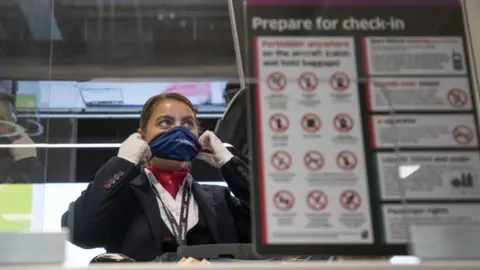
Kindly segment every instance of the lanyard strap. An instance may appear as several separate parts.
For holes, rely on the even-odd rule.
[[[182,203],[180,213],[179,223],[178,224],[175,218],[171,212],[166,206],[155,187],[153,189],[163,208],[172,229],[172,233],[176,240],[179,245],[186,245],[186,239],[188,220],[189,205],[191,194],[190,189],[190,185],[186,182],[183,187],[182,199]]]

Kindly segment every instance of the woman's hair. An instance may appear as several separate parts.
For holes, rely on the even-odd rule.
[[[14,105],[16,100],[14,95],[8,94],[9,93],[0,92],[0,117],[2,118],[7,117],[5,118],[10,119],[14,113]]]
[[[143,107],[140,118],[140,128],[145,130],[156,106],[162,101],[172,99],[183,103],[186,105],[196,114],[196,111],[194,106],[188,98],[180,94],[176,93],[164,93],[153,96],[147,100]],[[195,119],[197,123],[197,129],[200,129],[199,123],[195,114]]]
[[[15,103],[15,96],[4,92],[0,92],[0,101],[9,101],[7,102]]]

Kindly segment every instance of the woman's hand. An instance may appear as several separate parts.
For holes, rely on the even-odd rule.
[[[117,156],[131,162],[136,165],[146,160],[150,153],[150,149],[148,143],[144,140],[142,138],[141,134],[137,133],[134,133],[123,142],[120,147]]]
[[[199,138],[200,143],[204,149],[210,150],[213,154],[201,152],[197,155],[197,159],[202,160],[217,168],[220,168],[226,163],[233,157],[232,153],[225,147],[221,141],[213,132],[209,131],[205,131]]]

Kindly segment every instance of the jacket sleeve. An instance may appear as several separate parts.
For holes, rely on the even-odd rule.
[[[38,158],[34,157],[28,157],[17,161],[12,164],[9,170],[8,176],[12,181],[14,183],[45,183],[45,172],[44,167],[41,163]]]
[[[220,169],[220,174],[227,184],[234,196],[227,194],[227,201],[236,223],[237,230],[239,234],[241,243],[250,243],[251,241],[250,194],[250,180],[249,182],[250,169],[248,165],[238,158],[234,156],[230,161],[223,165]]]
[[[128,210],[132,203],[132,197],[131,190],[127,187],[128,183],[139,175],[140,171],[133,163],[121,158],[113,157],[105,164],[100,169],[97,173],[93,182],[89,184],[86,190],[82,193],[78,199],[71,203],[67,211],[63,214],[61,222],[62,226],[69,229],[70,237],[70,241],[77,246],[84,248],[89,248],[104,247],[116,244],[121,241],[124,232],[128,227],[131,220],[127,215],[132,212]]]

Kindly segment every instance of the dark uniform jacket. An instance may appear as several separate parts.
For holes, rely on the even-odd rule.
[[[77,246],[84,248],[104,248],[110,253],[120,253],[139,261],[148,261],[153,260],[165,252],[174,252],[176,248],[175,240],[161,218],[157,200],[151,184],[142,169],[119,157],[113,157],[98,171],[94,180],[75,202],[71,203],[68,210],[62,217],[62,227],[68,227],[70,232],[70,241]],[[234,157],[220,169],[220,173],[229,187],[201,185],[192,180],[192,194],[198,205],[200,215],[198,224],[187,233],[187,245],[194,245],[224,243],[251,243],[248,166],[236,157]]]

